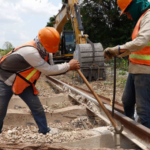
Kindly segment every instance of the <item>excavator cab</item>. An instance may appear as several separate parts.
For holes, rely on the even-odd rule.
[[[75,50],[76,43],[75,42],[75,36],[73,31],[63,31],[61,34],[61,41],[60,43],[58,52],[54,54],[53,59],[54,57],[54,62],[55,64],[60,63],[68,62],[73,58],[73,54]]]
[[[61,43],[60,48],[61,54],[67,55],[68,54],[73,54],[75,50],[75,44],[76,46],[75,41],[75,36],[73,31],[63,31],[62,34]]]

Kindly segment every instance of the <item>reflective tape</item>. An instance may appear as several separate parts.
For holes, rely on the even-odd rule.
[[[147,46],[150,46],[150,42],[149,42]]]
[[[142,55],[134,54],[130,54],[130,58],[133,59],[148,60],[150,60],[150,55]]]
[[[36,73],[37,69],[35,69],[25,78],[28,80]]]

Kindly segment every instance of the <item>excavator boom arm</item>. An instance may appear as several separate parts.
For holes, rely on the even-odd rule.
[[[86,78],[90,78],[89,79],[90,82],[93,78],[96,80],[100,78],[105,79],[104,61],[103,52],[103,48],[101,44],[102,43],[93,43],[88,39],[88,35],[84,34],[84,29],[82,24],[78,0],[64,0],[63,6],[61,10],[59,12],[56,17],[54,26],[56,29],[61,35],[62,36],[61,41],[60,47],[61,57],[63,62],[73,57],[80,62],[81,69]],[[63,31],[63,28],[69,19],[71,19],[72,27],[74,32],[75,38],[72,39],[73,36],[69,36],[69,32],[68,34],[67,31]],[[76,48],[71,48],[74,46]]]
[[[60,33],[62,32],[64,26],[70,18],[71,20],[72,26],[75,34],[76,44],[83,44],[87,43],[86,38],[87,37],[89,36],[83,34],[84,31],[81,19],[81,15],[80,14],[78,0],[66,0],[62,8],[58,14],[57,14],[54,25],[55,29]]]

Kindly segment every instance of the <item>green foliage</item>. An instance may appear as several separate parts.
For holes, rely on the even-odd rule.
[[[12,50],[2,50],[4,51],[0,51],[0,55],[4,56],[5,55],[11,51]]]
[[[125,58],[116,58],[116,68],[123,70],[122,71],[122,72],[118,74],[123,75],[124,75],[127,70],[128,72],[128,57],[123,57]],[[108,62],[109,64],[113,69],[114,65],[114,59],[112,59]]]
[[[73,30],[71,22],[71,20],[70,20],[65,24],[64,29],[66,31],[72,31]],[[49,19],[49,23],[48,21],[46,27],[53,27],[54,25],[55,20],[56,16],[51,17]]]
[[[0,50],[0,55],[4,56],[5,55],[11,51],[14,47],[13,46],[10,42],[8,42],[8,41],[3,44],[3,49]]]
[[[3,45],[3,49],[6,50],[12,50],[13,48],[13,46],[10,42],[6,41]]]
[[[118,79],[117,80],[117,87],[124,88],[126,84],[127,79],[125,78],[120,78]]]
[[[70,20],[65,24],[64,29],[66,31],[73,31],[72,24],[71,25],[71,20]]]
[[[55,18],[57,16],[53,15],[55,16],[49,18],[49,23],[48,21],[46,27],[53,27],[54,26]]]
[[[81,13],[83,17],[82,19],[86,35],[87,33],[92,42],[101,42],[104,48],[111,46],[115,46],[119,44],[123,44],[128,41],[131,40],[131,33],[133,28],[132,27],[132,21],[128,20],[126,16],[124,15],[120,16],[120,10],[117,5],[117,0],[100,0],[102,1],[96,0],[84,0],[84,4],[82,10],[81,8]]]
[[[84,28],[85,32],[84,33],[89,35],[89,39],[94,43],[98,42],[102,43],[103,47],[105,48],[123,44],[126,42],[131,40],[131,35],[133,28],[133,23],[131,20],[127,19],[126,15],[124,15],[120,16],[120,10],[117,4],[117,0],[84,0],[84,1],[80,10],[82,17],[82,21]],[[52,16],[54,17],[50,17],[49,21],[46,26],[51,26],[52,28],[56,16]],[[68,21],[64,27],[64,30],[72,30],[72,28],[71,21]],[[67,0],[63,0],[64,3]]]
[[[119,71],[119,75],[126,75],[126,73],[123,69],[120,73]]]
[[[128,57],[124,57],[126,58],[117,58],[117,68],[119,68],[125,71],[128,71]]]

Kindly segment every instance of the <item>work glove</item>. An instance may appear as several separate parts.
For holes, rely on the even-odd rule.
[[[119,55],[119,49],[120,51],[119,46],[115,46],[117,47],[109,47],[104,50],[104,56],[106,60],[110,60],[111,59],[115,56]]]

